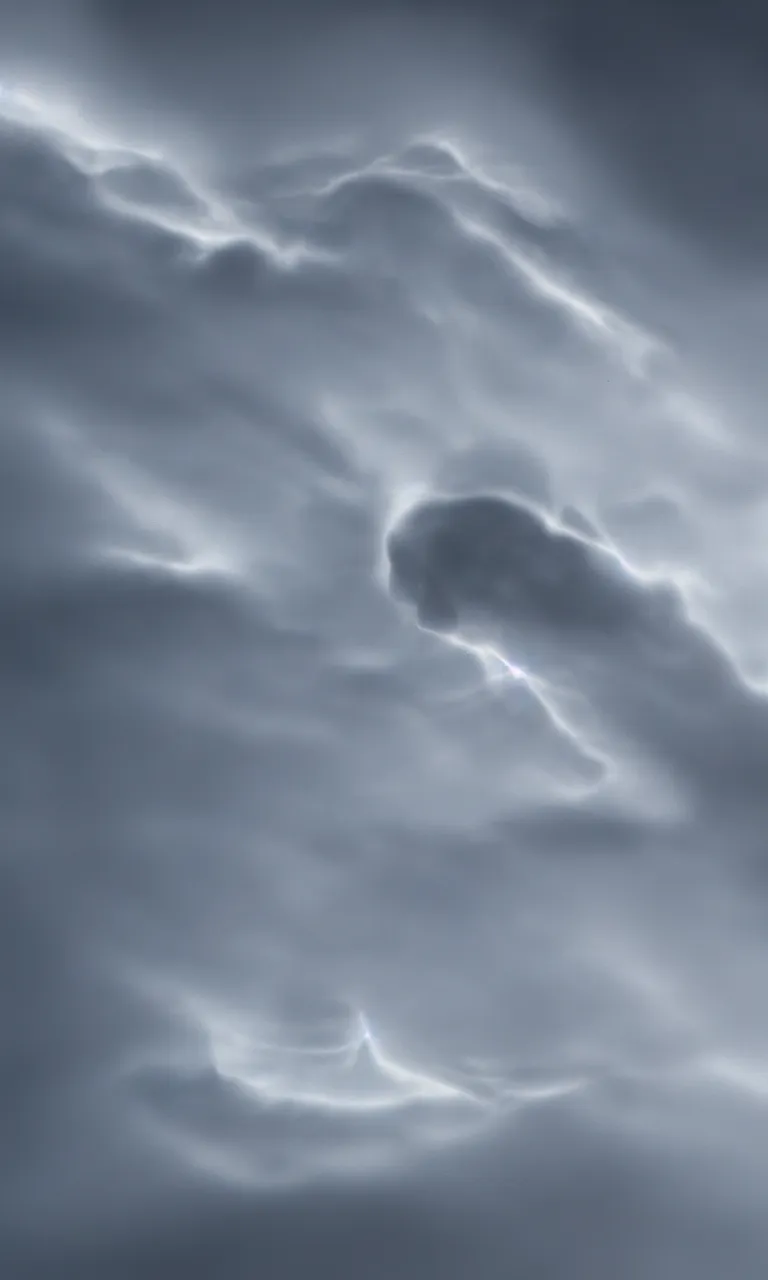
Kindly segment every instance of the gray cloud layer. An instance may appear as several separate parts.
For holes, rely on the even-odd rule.
[[[762,423],[760,195],[706,203],[697,195],[709,164],[724,189],[756,175],[751,89],[726,69],[759,58],[759,32],[724,56],[706,98],[722,132],[708,150],[692,115],[719,38],[715,11],[699,10],[701,42],[686,62],[676,16],[631,15],[602,52],[617,11],[529,15],[401,13],[255,16],[251,7],[186,5],[183,28],[171,6],[100,4],[58,9],[59,45],[33,32],[44,7],[9,16],[0,101],[0,524],[0,675],[3,853],[0,945],[5,976],[3,1273],[13,1277],[303,1276],[311,1266],[344,1275],[608,1277],[763,1277],[768,1251],[762,1208],[766,1071],[764,875],[766,458]],[[676,71],[681,110],[645,91],[645,58]],[[668,149],[648,145],[660,118]]]

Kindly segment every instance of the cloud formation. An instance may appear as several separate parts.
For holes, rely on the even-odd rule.
[[[35,76],[31,19],[10,19],[0,102],[0,364],[0,671],[3,855],[0,954],[7,975],[4,1270],[11,1276],[297,1276],[319,1262],[341,1275],[612,1277],[763,1276],[768,1252],[761,1202],[766,1061],[763,844],[768,723],[764,692],[766,462],[758,414],[759,370],[734,337],[759,313],[759,289],[739,273],[761,259],[759,239],[730,242],[747,208],[720,222],[693,199],[702,166],[642,150],[654,113],[610,115],[610,59],[579,54],[602,11],[532,20],[520,11],[486,65],[480,52],[495,15],[454,15],[430,46],[431,17],[326,14],[302,30],[243,6],[186,6],[184,28],[170,6],[73,6],[59,69],[41,44]],[[516,85],[521,108],[504,146],[490,108],[504,96],[492,77],[526,47],[541,101]],[[110,109],[105,74],[81,72],[97,46],[116,68]],[[466,95],[436,63],[446,48],[463,68]],[[268,110],[291,101],[295,113],[271,127]]]

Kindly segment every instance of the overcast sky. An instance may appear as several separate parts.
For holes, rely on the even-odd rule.
[[[768,20],[757,7],[706,2],[257,6],[244,0],[31,0],[0,4],[0,944],[3,1001],[0,1263],[8,1280],[291,1280],[309,1275],[412,1280],[763,1280],[767,1267],[768,1052],[765,833],[768,820],[768,447],[764,342],[768,312]]]

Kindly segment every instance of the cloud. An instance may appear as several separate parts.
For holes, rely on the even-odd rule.
[[[324,34],[324,58],[286,26],[276,46],[248,41],[279,21],[225,5],[216,16],[188,5],[183,32],[171,8],[100,6],[124,65],[143,76],[107,116],[16,71],[0,103],[4,193],[0,232],[3,433],[0,448],[0,741],[5,859],[0,953],[13,982],[5,1010],[13,1182],[6,1242],[8,1274],[288,1276],[318,1263],[344,1274],[611,1276],[764,1275],[762,1085],[766,1056],[762,898],[766,708],[745,660],[763,646],[765,471],[758,434],[742,421],[724,375],[728,346],[700,377],[715,330],[692,314],[714,283],[679,246],[648,185],[635,240],[614,201],[597,219],[564,182],[551,196],[540,172],[476,133],[483,113],[443,111],[456,64],[472,79],[476,46],[438,76],[425,20],[414,42],[395,14]],[[353,47],[360,57],[319,109],[317,86]],[[263,110],[297,97],[292,146]],[[291,46],[283,85],[256,72]],[[695,302],[670,300],[672,283],[695,277]],[[141,100],[154,142],[126,125]],[[371,130],[350,117],[352,102],[370,102]],[[565,60],[553,15],[547,55]]]

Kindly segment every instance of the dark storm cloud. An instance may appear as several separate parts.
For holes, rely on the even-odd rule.
[[[671,346],[682,331],[703,365],[741,305],[733,287],[720,329],[698,304],[717,290],[680,240],[730,243],[745,206],[697,202],[708,154],[727,176],[753,163],[739,120],[716,104],[741,101],[724,71],[708,101],[728,136],[713,153],[697,143],[698,76],[721,37],[712,10],[698,9],[695,50],[674,13],[585,6],[513,11],[134,3],[104,2],[8,11],[1,114],[0,277],[0,746],[3,847],[0,959],[6,975],[2,1267],[9,1277],[293,1277],[314,1268],[352,1276],[712,1279],[764,1276],[765,933],[762,855],[766,715],[739,663],[764,645],[759,601],[766,472],[757,434],[728,414],[730,347],[708,363],[724,404],[709,400]],[[568,206],[570,179],[603,171],[606,224]],[[562,209],[516,164],[541,150],[544,173],[565,153]],[[730,67],[748,66],[746,38],[722,30]],[[536,79],[552,108],[545,123],[522,90]],[[690,301],[670,300],[671,281],[694,281]],[[645,64],[667,68],[650,103]],[[672,120],[664,149],[651,145],[662,112]],[[508,165],[485,167],[504,140]]]
[[[536,513],[501,499],[475,498],[424,505],[389,536],[393,586],[417,606],[421,623],[436,630],[459,631],[504,646],[511,660],[563,691],[567,685],[584,694],[598,717],[606,717],[610,727],[644,744],[661,767],[700,790],[704,802],[716,784],[718,809],[724,810],[734,787],[739,808],[762,802],[768,753],[768,703],[743,686],[722,652],[685,620],[682,602],[667,590],[632,581],[616,560],[597,545],[547,527]]]

